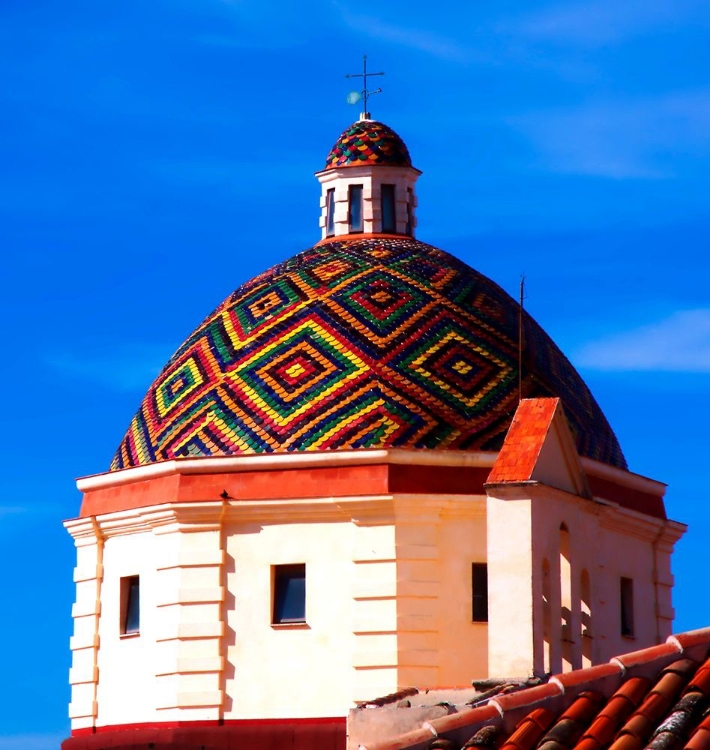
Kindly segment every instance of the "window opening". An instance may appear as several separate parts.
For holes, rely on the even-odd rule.
[[[381,204],[382,232],[396,232],[395,207],[395,184],[381,184]]]
[[[120,634],[125,635],[138,634],[140,631],[140,581],[139,576],[121,577],[121,587],[120,591],[121,599],[121,613]]]
[[[621,617],[621,636],[632,637],[635,635],[634,618],[634,606],[633,583],[632,578],[620,577],[620,595]]]
[[[349,214],[348,218],[349,226],[349,231],[354,233],[363,231],[363,213],[362,209],[363,191],[362,185],[351,185],[349,188]]]
[[[335,188],[327,189],[326,198],[326,236],[333,236],[335,233],[335,223],[334,219],[335,207]]]
[[[472,563],[472,622],[488,622],[488,576],[486,563]]]
[[[273,624],[305,623],[305,599],[306,591],[305,564],[293,564],[289,565],[278,565],[273,567]]]

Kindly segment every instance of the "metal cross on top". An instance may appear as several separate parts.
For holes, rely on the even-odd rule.
[[[369,73],[367,69],[367,56],[363,55],[363,74],[346,74],[345,78],[350,78],[363,77],[363,88],[361,92],[355,91],[349,93],[347,98],[348,104],[356,104],[362,99],[364,103],[364,112],[361,113],[361,119],[370,119],[370,114],[368,110],[368,97],[375,94],[383,92],[381,88],[372,91],[368,91],[367,86],[367,78],[373,76],[383,76],[384,72]]]

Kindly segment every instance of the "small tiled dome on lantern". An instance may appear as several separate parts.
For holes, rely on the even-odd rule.
[[[373,120],[359,120],[344,131],[331,150],[326,160],[325,169],[370,165],[402,167],[412,167],[411,159],[405,143],[393,129],[381,122]]]

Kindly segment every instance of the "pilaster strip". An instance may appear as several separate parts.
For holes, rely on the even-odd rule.
[[[70,647],[72,651],[72,664],[69,674],[69,681],[71,685],[71,702],[69,708],[72,729],[94,728],[98,713],[97,693],[99,676],[98,663],[99,633],[99,620],[101,612],[101,591],[103,579],[103,556],[105,539],[94,516],[69,522],[64,525],[73,538],[77,551],[77,565],[74,572],[74,579],[76,583],[76,599],[72,609],[74,621],[74,633],[70,640]]]

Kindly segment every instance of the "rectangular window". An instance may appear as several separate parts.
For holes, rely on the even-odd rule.
[[[121,613],[120,632],[123,635],[131,635],[140,633],[140,581],[139,576],[131,576],[120,578]]]
[[[635,636],[634,617],[634,606],[633,583],[632,578],[620,577],[620,596],[621,618],[621,635],[631,637]]]
[[[363,189],[362,185],[351,185],[349,188],[349,210],[348,215],[349,227],[349,231],[354,233],[363,231],[363,208],[362,204],[363,198]]]
[[[472,563],[472,622],[488,622],[488,576],[486,563]]]
[[[273,611],[272,624],[305,623],[306,573],[305,564],[292,564],[290,565],[278,565],[273,567]]]
[[[406,234],[413,236],[413,206],[414,196],[412,188],[407,188],[407,213]]]
[[[395,185],[391,184],[381,184],[381,202],[382,232],[396,232],[395,209]]]
[[[326,236],[333,236],[335,233],[334,221],[335,205],[335,189],[328,189],[326,196]]]

